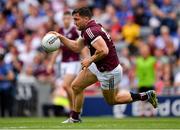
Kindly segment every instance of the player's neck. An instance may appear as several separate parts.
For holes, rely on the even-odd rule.
[[[72,26],[68,25],[70,26],[64,26],[64,29],[68,29]]]
[[[85,29],[87,28],[90,22],[95,21],[93,19],[89,19],[86,24]]]
[[[87,21],[87,25],[88,24],[93,21],[95,20],[92,19],[90,19]]]

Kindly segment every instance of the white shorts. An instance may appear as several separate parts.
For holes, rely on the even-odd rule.
[[[105,90],[109,90],[117,88],[121,80],[122,76],[122,68],[120,64],[114,69],[111,71],[100,72],[97,68],[95,64],[96,63],[93,63],[89,66],[89,70],[94,74],[98,77],[97,78],[99,81],[101,85],[101,89]]]
[[[79,61],[76,61],[72,62],[62,62],[61,65],[61,76],[64,76],[66,74],[70,74],[77,75],[79,72],[81,68],[81,65]]]

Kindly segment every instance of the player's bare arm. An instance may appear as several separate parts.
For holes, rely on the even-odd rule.
[[[75,52],[79,52],[77,53],[81,52],[81,51],[84,47],[84,42],[82,38],[78,38],[77,40],[71,40],[64,36],[54,31],[52,31],[48,33],[52,33],[59,37],[60,41],[66,46],[70,49]]]
[[[108,56],[109,50],[104,40],[100,35],[98,38],[92,45],[96,50],[95,54],[88,58],[85,58],[81,63],[82,67],[87,67],[93,62],[94,62],[98,61],[102,59],[103,59],[107,54]]]
[[[52,72],[52,69],[56,59],[58,55],[61,51],[60,49],[56,51],[52,54],[51,59],[47,67],[47,72],[50,73]]]
[[[88,47],[86,45],[82,50],[80,54],[81,58],[82,59],[86,59],[84,58],[90,57],[90,53]]]

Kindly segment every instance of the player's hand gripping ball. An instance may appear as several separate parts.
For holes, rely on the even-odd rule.
[[[42,39],[42,40],[41,44],[43,49],[47,52],[50,53],[48,52],[52,52],[58,50],[61,44],[61,42],[57,35],[56,35],[52,33],[47,33]]]

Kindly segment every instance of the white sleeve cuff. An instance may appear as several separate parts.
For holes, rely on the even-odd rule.
[[[91,45],[97,41],[98,39],[103,38],[101,36],[97,36],[91,43]]]
[[[80,39],[84,39],[81,35],[77,38]]]

